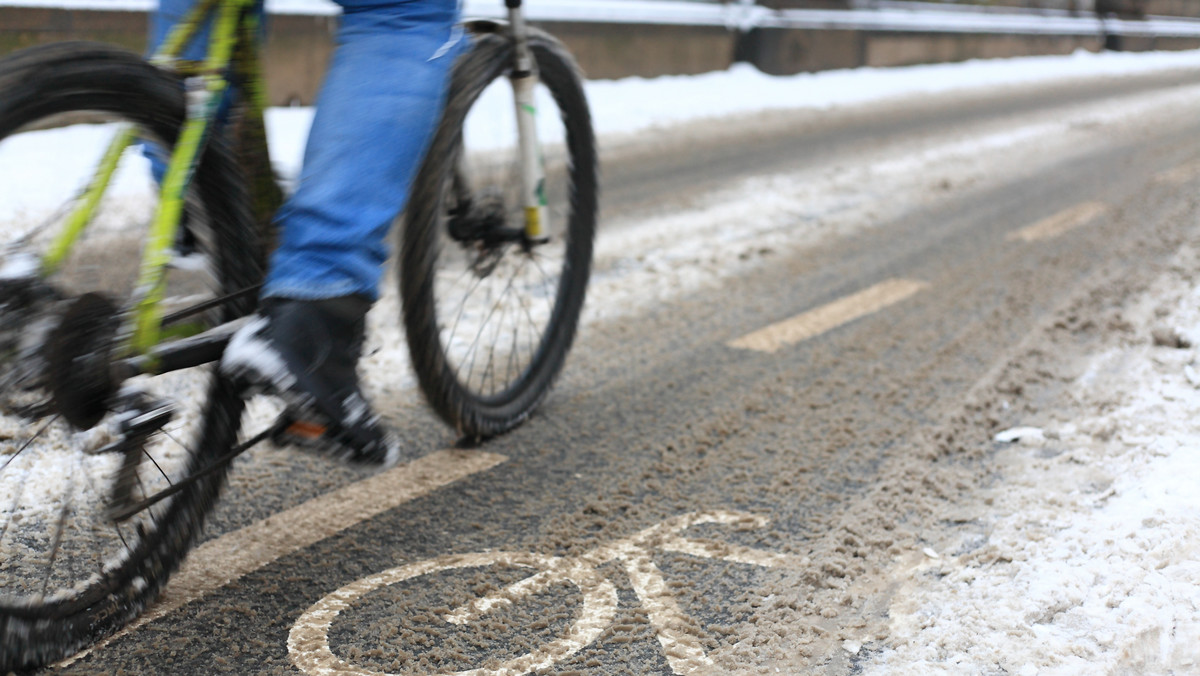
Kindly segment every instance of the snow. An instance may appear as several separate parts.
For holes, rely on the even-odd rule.
[[[1070,55],[969,61],[963,63],[926,65],[898,68],[865,68],[781,76],[767,75],[744,63],[727,70],[700,75],[589,81],[585,86],[597,134],[603,138],[637,134],[654,128],[706,118],[717,118],[771,110],[820,110],[878,102],[913,95],[989,89],[1042,82],[1131,75],[1200,65],[1200,51],[1132,53],[1079,51]],[[278,166],[286,175],[296,175],[303,152],[303,139],[311,122],[311,108],[289,108],[270,111],[272,153]],[[489,114],[476,116],[482,125],[489,119],[497,126],[508,124],[513,114],[503,92],[493,88],[483,95]],[[544,96],[538,104],[542,110],[550,109]],[[486,130],[476,128],[477,136],[487,137]]]
[[[1126,392],[1120,406],[1095,407],[1096,414],[1036,430],[1017,429],[1004,436],[1005,485],[990,495],[988,547],[960,554],[952,547],[928,548],[896,566],[891,635],[884,646],[847,640],[841,648],[860,657],[867,674],[985,673],[1061,674],[1197,672],[1197,647],[1200,643],[1200,490],[1200,432],[1189,422],[1200,418],[1200,392],[1187,374],[1200,359],[1197,349],[1134,344],[1094,356],[1094,368],[1075,384],[1082,402],[1102,392]],[[868,151],[849,165],[752,178],[711,194],[685,210],[604,225],[587,313],[591,321],[639,311],[753,267],[766,250],[802,247],[819,237],[842,236],[877,224],[875,213],[901,211],[925,198],[922,190],[937,173],[980,186],[999,180],[995,155],[1003,154],[1007,165],[1059,161],[1119,124],[1153,124],[1153,116],[1200,107],[1200,87],[1181,87],[1128,102],[1085,103],[1012,126],[1006,123],[929,143],[918,139]],[[1112,77],[1200,66],[1200,53],[1082,54],[771,77],[745,67],[701,76],[588,82],[587,88],[602,146],[612,147],[669,125],[776,110],[826,110],[936,93],[993,89],[1030,83]],[[29,133],[39,144],[36,155],[15,138],[0,145],[0,184],[32,187],[0,193],[0,209],[33,217],[46,197],[36,186],[87,173],[112,129],[98,127]],[[297,176],[312,110],[274,109],[267,114],[273,161],[286,178]],[[395,325],[396,301],[392,283],[371,325],[391,331],[371,346],[363,369],[369,373],[408,373],[406,355]],[[1200,289],[1188,289],[1164,321],[1182,327],[1183,335],[1200,336]],[[148,190],[145,182],[119,182],[118,199],[136,200]],[[502,95],[487,95],[493,121],[512,114]],[[130,150],[134,174],[143,173],[142,159]],[[734,214],[753,227],[728,229]],[[45,488],[33,478],[27,490],[38,495]],[[862,185],[886,186],[874,195]],[[413,398],[411,376],[402,383]],[[271,410],[253,416],[269,420]]]
[[[1194,553],[1200,538],[1200,434],[1188,422],[1200,418],[1200,394],[1186,376],[1194,349],[1177,369],[1150,360],[1144,345],[1130,354],[1099,354],[1096,369],[1127,363],[1118,382],[1081,379],[1079,387],[1130,392],[1127,406],[1052,430],[1018,429],[1002,437],[1019,459],[990,509],[993,525],[986,554],[972,558],[924,548],[918,563],[895,572],[904,583],[892,602],[893,627],[886,646],[862,662],[866,674],[990,673],[1051,674],[1185,673],[1200,670],[1200,563]],[[847,233],[870,222],[879,203],[862,194],[863,177],[854,170],[827,169],[753,179],[706,198],[692,209],[644,220],[635,228],[611,223],[598,248],[597,272],[587,311],[591,320],[637,311],[753,266],[763,248],[797,246],[807,240],[795,231],[797,218],[812,224],[808,237]],[[895,97],[1124,75],[1200,65],[1200,52],[1145,54],[1081,54],[893,69],[864,69],[782,77],[769,77],[746,67],[700,76],[587,83],[602,145],[701,117],[718,118],[765,110],[830,109],[879,102]],[[1193,87],[1128,104],[1083,109],[917,149],[895,148],[869,162],[875,180],[898,189],[888,191],[891,209],[902,209],[902,196],[920,192],[904,177],[927,176],[935,167],[960,180],[987,182],[990,166],[977,158],[1021,147],[1046,150],[1026,158],[1033,163],[1088,143],[1083,123],[1112,124],[1147,114],[1149,109],[1194,106],[1198,92]],[[1199,291],[1183,301],[1172,319],[1200,336]],[[1053,458],[1029,457],[1049,442],[1070,449]],[[1124,429],[1115,444],[1097,441],[1094,430]],[[726,223],[738,214],[756,225],[731,232]],[[279,111],[299,130],[302,111]],[[844,651],[860,656],[863,644],[847,640]]]
[[[1125,392],[1124,403],[1112,411],[1064,421],[1044,437],[1028,436],[998,458],[1007,476],[1002,487],[989,493],[987,546],[958,556],[902,566],[895,574],[902,587],[891,604],[890,646],[868,663],[865,674],[1000,673],[1085,675],[1195,673],[1200,667],[1200,560],[1196,557],[1200,534],[1200,433],[1193,422],[1200,416],[1200,393],[1182,372],[1200,356],[1194,348],[1176,349],[1142,343],[1094,355],[1088,374],[1078,380],[1076,398],[1100,411],[1113,392]],[[1194,335],[1200,328],[1200,288],[1175,280],[1176,287],[1149,294],[1148,300],[1179,295],[1170,316],[1161,320]]]
[[[866,68],[784,76],[768,76],[743,63],[728,70],[696,76],[675,76],[587,82],[586,89],[598,136],[611,143],[652,129],[707,118],[712,119],[772,110],[821,110],[879,102],[914,95],[990,89],[1043,82],[1135,75],[1141,73],[1200,66],[1200,51],[1132,53],[1078,51],[1072,55],[986,60],[885,69]],[[44,189],[86,175],[101,153],[112,130],[74,127],[40,134],[59,138],[12,139],[5,141],[4,153],[30,153],[29,161],[0,166],[0,185],[29,185],[31,190],[7,190],[0,194],[0,210],[9,213],[50,198]],[[287,180],[297,177],[313,112],[312,108],[275,108],[267,112],[273,164]],[[509,128],[514,114],[502,89],[492,86],[482,97],[482,114],[473,115],[467,137],[486,140],[492,127]],[[145,172],[134,170],[120,189],[141,195],[147,186],[134,180]],[[546,136],[556,121],[543,114],[541,128]],[[538,104],[543,111],[551,109],[543,91]],[[20,181],[13,182],[11,172],[20,173]]]
[[[11,280],[33,277],[37,272],[39,268],[39,263],[36,256],[26,253],[20,253],[6,257],[0,263],[0,281]]]

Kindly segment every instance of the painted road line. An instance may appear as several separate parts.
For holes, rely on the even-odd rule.
[[[902,301],[927,287],[925,282],[903,279],[894,279],[883,282],[852,295],[754,332],[728,343],[729,347],[773,353],[780,349],[809,339],[857,319]]]
[[[1108,207],[1104,203],[1096,202],[1086,202],[1064,210],[1024,228],[1010,233],[1006,237],[1006,241],[1016,241],[1031,242],[1049,239],[1059,236],[1071,230],[1089,223],[1107,211]]]
[[[118,637],[166,615],[288,554],[314,544],[358,523],[476,473],[485,471],[505,461],[505,456],[480,451],[442,450],[354,483],[202,544],[190,553],[179,571],[172,577],[162,598],[135,621],[113,636],[57,665],[65,666]]]
[[[1152,178],[1155,183],[1177,186],[1185,184],[1194,180],[1200,176],[1200,162],[1195,162],[1178,166],[1158,173]]]
[[[337,617],[364,596],[382,587],[433,573],[464,568],[480,568],[492,566],[521,567],[542,571],[523,581],[545,582],[532,590],[536,593],[544,591],[552,584],[572,583],[582,594],[583,600],[576,619],[565,634],[528,653],[500,663],[497,659],[486,668],[456,672],[476,676],[517,676],[546,669],[575,653],[598,638],[616,615],[619,601],[614,585],[593,568],[578,564],[563,570],[560,558],[532,553],[494,552],[465,554],[453,554],[392,569],[358,580],[325,596],[298,618],[289,634],[287,643],[290,660],[295,667],[309,676],[387,676],[383,673],[349,663],[334,653],[329,640],[330,629]],[[519,598],[524,596],[519,588],[514,594]]]
[[[746,513],[715,511],[685,514],[654,525],[629,538],[598,547],[579,556],[566,558],[530,553],[495,551],[448,555],[395,568],[357,580],[325,596],[299,617],[288,635],[288,652],[293,665],[310,676],[381,676],[385,674],[346,662],[333,651],[328,638],[333,622],[360,599],[382,587],[442,571],[497,566],[529,568],[529,576],[451,610],[430,608],[430,615],[441,615],[446,622],[462,626],[477,620],[494,608],[510,606],[520,600],[570,584],[584,597],[573,624],[546,645],[504,662],[481,656],[488,666],[456,673],[477,676],[515,676],[550,668],[594,642],[613,621],[618,608],[618,597],[604,564],[620,561],[635,596],[655,630],[667,664],[675,674],[714,673],[712,661],[705,652],[703,637],[693,630],[699,625],[685,614],[673,595],[674,586],[668,583],[653,560],[652,549],[686,553],[693,556],[767,567],[784,565],[793,559],[789,556],[746,547],[684,538],[680,533],[695,525],[714,523],[762,528],[770,522],[766,517]]]

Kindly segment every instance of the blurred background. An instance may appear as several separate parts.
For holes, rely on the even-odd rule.
[[[1103,49],[1127,51],[1178,50],[1200,48],[1200,0],[953,0],[929,2],[882,0],[528,0],[528,16],[566,42],[591,79],[700,73],[724,69],[744,61],[771,75],[865,66],[880,67]],[[148,14],[155,0],[0,0],[0,54],[35,44],[71,39],[88,39],[116,43],[138,51],[144,50]],[[265,63],[271,105],[309,105],[318,89],[332,45],[331,38],[338,10],[331,0],[267,0],[269,16]],[[502,17],[502,0],[466,0],[466,16]]]

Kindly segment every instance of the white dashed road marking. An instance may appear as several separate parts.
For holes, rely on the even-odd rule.
[[[1192,181],[1200,177],[1200,162],[1182,165],[1166,170],[1160,172],[1154,176],[1154,183],[1176,186],[1182,185]]]
[[[346,486],[201,545],[190,553],[179,571],[172,577],[162,598],[135,621],[113,636],[59,664],[65,666],[115,639],[214,591],[286,555],[309,546],[376,515],[428,494],[443,486],[491,468],[505,461],[506,456],[480,451],[442,450]]]
[[[925,282],[903,279],[894,279],[883,282],[852,295],[754,332],[728,343],[729,347],[773,353],[780,349],[809,339],[857,319],[902,301],[927,287]]]
[[[1006,241],[1014,241],[1031,242],[1049,239],[1059,236],[1073,229],[1090,223],[1108,210],[1107,205],[1099,202],[1086,202],[1064,210],[1024,228],[1010,233],[1006,237]]]

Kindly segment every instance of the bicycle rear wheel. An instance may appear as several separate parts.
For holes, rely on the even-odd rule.
[[[409,350],[423,392],[437,414],[466,437],[483,438],[506,432],[523,422],[540,403],[560,371],[575,336],[590,272],[597,207],[597,162],[591,121],[578,68],[563,46],[546,33],[531,31],[529,42],[539,71],[539,108],[556,108],[558,115],[540,115],[538,132],[544,150],[549,238],[544,242],[525,242],[519,234],[524,222],[520,191],[520,169],[511,91],[506,81],[514,65],[514,43],[506,33],[477,34],[473,48],[456,65],[444,115],[413,188],[403,232],[400,280]],[[487,134],[498,130],[499,141]]]
[[[172,148],[184,117],[184,93],[180,82],[127,52],[100,44],[65,43],[24,51],[0,62],[0,293],[0,673],[42,665],[65,656],[116,630],[139,613],[157,594],[195,540],[224,480],[224,468],[183,486],[175,495],[117,521],[112,516],[204,469],[236,442],[243,405],[237,391],[210,366],[130,379],[116,392],[105,388],[106,359],[121,343],[119,336],[158,192],[139,143],[127,147],[85,233],[53,272],[44,262],[114,136],[126,134]],[[182,308],[256,284],[261,276],[250,211],[235,166],[219,138],[212,140],[199,165],[184,210],[207,258],[194,269],[172,269],[167,277],[167,301]],[[193,332],[251,311],[252,295],[187,319]],[[169,423],[162,405],[175,411]]]

